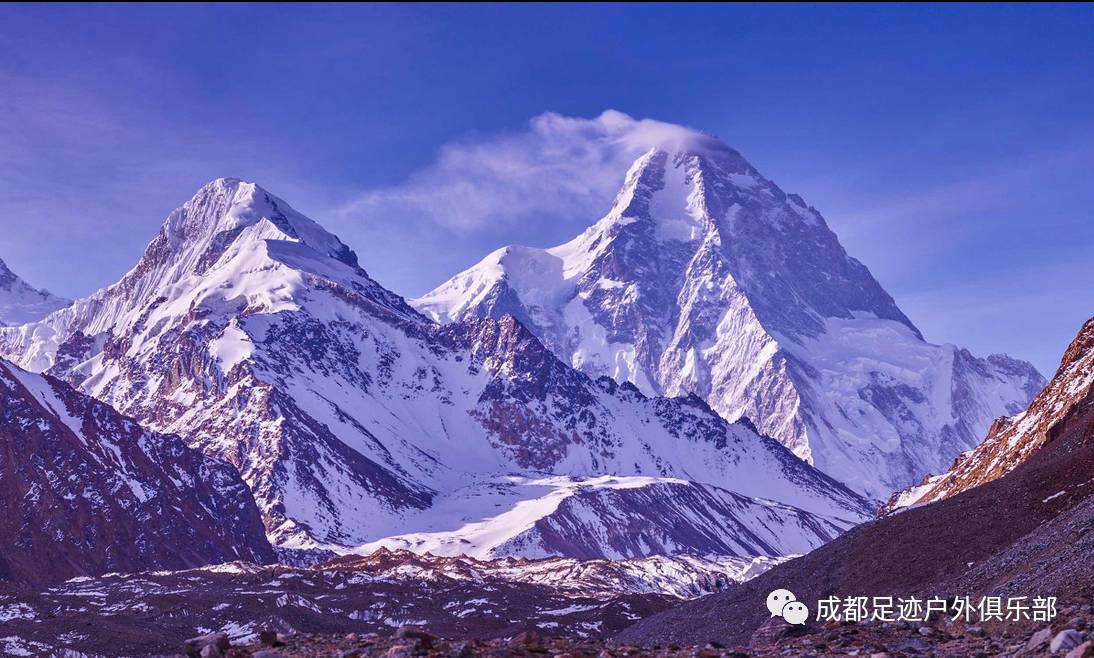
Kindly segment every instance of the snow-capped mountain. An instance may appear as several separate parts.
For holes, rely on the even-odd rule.
[[[1069,423],[1076,422],[1085,416],[1088,430],[1094,419],[1094,317],[1086,322],[1065,352],[1057,372],[1045,388],[1021,414],[1000,418],[993,424],[983,443],[959,456],[949,470],[926,478],[918,485],[894,494],[883,509],[886,513],[904,507],[929,503],[947,498],[1005,475],[1027,460],[1036,451],[1049,442],[1058,439]]]
[[[152,433],[103,404],[50,377],[28,373],[0,359],[0,565],[0,581],[44,582],[103,572],[157,568],[181,569],[230,560],[271,562],[275,555],[264,534],[259,512],[248,489],[231,466],[190,448],[176,437]]]
[[[929,344],[862,263],[848,256],[818,211],[762,176],[740,154],[713,138],[678,127],[633,163],[609,213],[572,241],[549,250],[514,246],[501,249],[411,304],[440,322],[512,314],[563,360],[586,373],[632,383],[647,395],[697,394],[726,419],[750,418],[761,430],[838,480],[877,500],[946,466],[959,452],[973,447],[995,417],[1021,410],[1045,383],[1030,364],[998,355],[980,359],[955,346]]]
[[[71,304],[70,300],[58,297],[46,290],[35,289],[11,271],[4,261],[0,259],[0,326],[9,325],[17,325],[42,319],[50,313]]]
[[[737,556],[806,551],[863,518],[870,510],[865,500],[742,423],[728,424],[697,398],[649,398],[631,385],[592,379],[562,363],[511,316],[438,326],[372,280],[341,241],[254,184],[223,178],[207,185],[170,215],[136,266],[118,282],[34,324],[0,330],[0,351],[31,369],[48,371],[158,431],[177,433],[197,447],[236,465],[255,495],[271,539],[286,547],[352,547],[394,536],[431,535],[423,545],[466,542],[479,555],[563,555],[639,557],[655,552],[709,550]],[[479,531],[500,515],[519,520],[496,533]],[[692,515],[678,532],[664,520],[669,512]],[[632,538],[623,540],[614,524],[626,524]]]

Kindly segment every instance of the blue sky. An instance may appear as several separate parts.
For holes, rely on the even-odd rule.
[[[572,237],[604,211],[621,175],[593,156],[588,167],[498,171],[506,163],[528,164],[544,151],[544,113],[589,120],[608,109],[691,126],[722,137],[785,190],[799,193],[823,213],[850,253],[866,263],[930,340],[1029,358],[1048,375],[1081,322],[1094,312],[1094,54],[1094,6],[543,6],[2,6],[0,19],[0,255],[29,282],[78,297],[111,282],[132,265],[167,213],[212,177],[235,176],[256,181],[344,238],[376,280],[407,296],[420,294],[504,243],[549,246]]]

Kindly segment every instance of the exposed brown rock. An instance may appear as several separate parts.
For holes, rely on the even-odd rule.
[[[970,596],[988,595],[1057,596],[1062,606],[1094,595],[1094,533],[1088,532],[1094,521],[1094,394],[1086,385],[1091,372],[1064,364],[1047,390],[1086,391],[1046,426],[1038,428],[1045,438],[1008,474],[935,503],[907,510],[858,527],[805,556],[780,565],[754,579],[643,620],[620,635],[619,641],[634,644],[697,643],[713,637],[728,645],[749,641],[752,633],[766,621],[765,597],[773,589],[788,588],[802,601],[815,601],[828,596]],[[1094,320],[1088,322],[1069,356],[1085,363],[1094,344]],[[919,651],[911,639],[905,650]]]
[[[1094,317],[1082,327],[1065,352],[1055,376],[1021,415],[997,419],[980,445],[958,457],[949,471],[939,476],[928,476],[920,486],[922,490],[913,496],[907,492],[896,492],[881,511],[890,513],[901,505],[920,504],[941,500],[1003,476],[1025,461],[1044,444],[1058,437],[1060,423],[1071,413],[1087,413],[1094,404]]]
[[[0,359],[0,581],[47,583],[107,572],[187,568],[238,559],[269,563],[275,559],[253,498],[237,472],[229,465],[188,447],[178,437],[146,431],[134,421],[52,377],[30,374]]]

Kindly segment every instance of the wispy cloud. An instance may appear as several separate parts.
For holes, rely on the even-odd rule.
[[[571,215],[587,222],[606,209],[605,204],[618,189],[631,162],[649,147],[695,134],[684,127],[647,119],[639,120],[617,111],[609,110],[592,119],[570,117],[548,112],[532,119],[525,130],[479,139],[462,140],[442,147],[435,161],[396,186],[370,190],[341,209],[345,216],[363,221],[413,220],[460,232],[469,232],[500,223],[515,223],[534,218]]]
[[[919,187],[882,199],[875,200],[850,211],[842,220],[849,226],[876,226],[880,224],[906,223],[922,227],[924,220],[934,220],[958,214],[973,218],[997,209],[1013,205],[1018,197],[1026,197],[1040,186],[1059,178],[1061,171],[1072,171],[1094,165],[1094,143],[1087,141],[1056,146],[991,163],[958,179],[923,188]],[[952,225],[943,228],[952,230]]]
[[[1057,262],[1047,261],[1011,270],[1008,277],[982,277],[976,280],[952,283],[901,296],[899,300],[903,308],[917,323],[929,340],[958,343],[982,355],[991,352],[1005,352],[1032,361],[1045,376],[1052,376],[1066,347],[1082,324],[1091,314],[1089,283],[1094,272],[1087,259]]]
[[[942,171],[918,167],[895,179],[842,170],[832,183],[801,190],[822,209],[852,255],[867,263],[932,340],[957,342],[981,354],[1002,351],[1034,360],[1041,369],[1050,371],[1075,324],[1089,308],[1075,302],[1092,271],[1085,253],[1041,236],[1043,226],[1054,232],[1070,230],[1089,209],[1079,206],[1062,213],[1052,196],[1066,197],[1076,184],[1076,174],[1094,165],[1094,150],[1088,141],[1078,140],[1065,144],[1041,144],[1039,149]],[[401,292],[421,294],[423,280],[438,283],[502,244],[519,243],[546,246],[571,238],[604,213],[634,158],[652,146],[697,135],[694,130],[658,121],[638,119],[610,110],[590,120],[547,113],[533,118],[522,131],[464,139],[442,147],[434,160],[398,185],[370,190],[338,211],[340,228]],[[876,191],[866,195],[848,189],[847,176]],[[1015,319],[1033,313],[1037,319],[1026,319],[1027,332],[1011,331]],[[428,259],[409,258],[399,244],[412,245]],[[767,172],[778,181],[779,171]]]
[[[154,88],[139,85],[155,77],[141,62],[128,65],[111,60],[110,70],[127,85],[147,90],[146,96],[134,96],[126,90],[124,103],[111,96],[118,91],[107,86],[62,73],[40,77],[0,63],[0,152],[0,225],[11,230],[0,231],[0,256],[32,283],[71,297],[87,294],[111,281],[131,266],[169,211],[211,178],[232,175],[268,180],[297,180],[285,172],[286,158],[273,156],[271,147],[253,134],[228,134],[224,127],[177,120],[155,109],[161,98]]]

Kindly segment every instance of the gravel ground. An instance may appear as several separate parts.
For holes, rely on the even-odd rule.
[[[470,658],[474,656],[506,658],[558,656],[562,658],[617,658],[645,656],[668,658],[761,658],[791,656],[851,656],[875,658],[928,657],[1028,657],[1089,658],[1094,655],[1091,641],[1094,637],[1094,606],[1089,603],[1061,608],[1054,623],[999,623],[976,625],[943,622],[935,624],[897,623],[832,623],[793,627],[774,617],[755,631],[747,643],[737,646],[723,646],[715,642],[699,645],[632,646],[613,645],[597,640],[542,636],[530,631],[510,638],[485,641],[438,638],[421,627],[405,627],[391,635],[366,634],[269,636],[266,641],[243,647],[198,651],[201,647],[191,644],[191,655],[209,658],[333,658],[373,657],[394,658]]]

